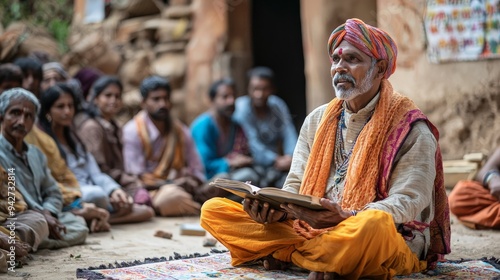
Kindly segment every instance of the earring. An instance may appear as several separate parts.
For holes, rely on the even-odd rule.
[[[49,122],[53,121],[52,120],[51,116],[48,114],[46,114],[46,118],[48,121]]]

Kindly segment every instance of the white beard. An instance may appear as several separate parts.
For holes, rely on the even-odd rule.
[[[354,82],[352,87],[348,89],[344,89],[343,87],[337,87],[334,81],[335,77],[340,74],[336,73],[332,80],[332,84],[335,90],[336,96],[339,100],[349,101],[369,91],[369,90],[373,85],[373,75],[374,65],[372,65],[363,79],[358,85],[352,76],[350,76]],[[343,75],[349,75],[348,73]]]

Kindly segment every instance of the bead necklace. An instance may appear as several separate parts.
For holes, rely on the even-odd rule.
[[[334,155],[335,153],[335,169],[336,171],[334,177],[334,199],[338,202],[340,202],[342,198],[342,194],[340,192],[339,186],[340,182],[342,182],[345,177],[347,172],[347,168],[352,151],[352,147],[349,151],[345,151],[342,129],[346,128],[344,113],[344,110],[342,110],[340,115],[338,124],[336,132],[336,137]]]
[[[352,146],[350,150],[348,151],[345,150],[342,130],[347,128],[345,123],[344,110],[342,110],[339,119],[339,123],[337,127],[336,135],[335,148],[335,167],[334,184],[333,195],[334,200],[339,204],[342,199],[342,194],[340,191],[340,184],[346,176],[350,158],[358,137],[355,138]],[[366,121],[367,123],[371,118],[371,114]]]

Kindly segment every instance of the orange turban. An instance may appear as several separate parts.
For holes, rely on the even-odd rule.
[[[343,24],[336,28],[331,34],[328,41],[328,50],[330,58],[331,58],[334,51],[343,40],[345,40],[367,55],[376,59],[383,59],[388,61],[388,67],[384,76],[385,79],[388,79],[396,69],[397,47],[392,38],[384,31],[378,28],[365,24],[362,20],[355,18],[349,19]]]

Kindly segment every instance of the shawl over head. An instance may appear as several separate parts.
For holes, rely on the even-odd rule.
[[[68,79],[70,78],[69,74],[66,72],[64,68],[60,63],[56,62],[51,62],[43,64],[42,69],[43,67],[43,72],[45,72],[51,70],[55,71],[56,72],[62,77],[67,80]]]
[[[80,82],[82,90],[83,96],[86,99],[90,92],[92,86],[93,86],[94,82],[98,80],[100,77],[104,75],[102,72],[97,69],[89,67],[84,67],[77,72],[74,77],[76,79]]]
[[[336,28],[331,34],[328,40],[328,50],[330,58],[331,58],[334,51],[340,44],[344,40],[345,40],[367,55],[378,60],[383,59],[388,61],[388,67],[384,76],[387,80],[394,72],[396,68],[397,48],[395,43],[388,33],[378,28],[365,24],[362,20],[355,18],[349,19],[343,24]]]

